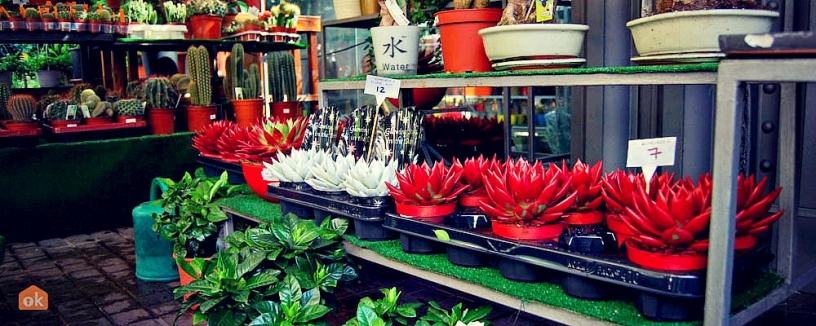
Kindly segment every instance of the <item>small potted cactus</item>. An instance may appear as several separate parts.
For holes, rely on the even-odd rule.
[[[87,31],[87,19],[88,13],[83,9],[78,11],[76,7],[75,9],[73,19],[72,30],[79,32],[83,32]]]
[[[349,170],[345,178],[344,184],[346,192],[352,196],[353,201],[359,204],[372,207],[385,205],[391,202],[387,185],[397,185],[396,169],[398,164],[395,161],[387,162],[376,159],[372,159],[369,163],[360,158]]]
[[[194,39],[221,39],[221,27],[223,18],[227,12],[227,4],[219,0],[193,0],[188,3],[188,13],[191,15],[190,20],[193,31],[192,35]]]
[[[80,98],[80,103],[88,109],[89,116],[84,116],[85,124],[90,125],[112,123],[112,116],[113,112],[111,103],[101,99],[93,89],[87,89],[82,91]]]
[[[38,123],[35,119],[36,109],[36,99],[32,96],[28,94],[20,94],[10,96],[6,105],[8,112],[11,116],[12,120],[4,122],[4,127],[8,130],[33,130],[38,128]]]
[[[78,126],[80,123],[81,111],[80,113],[76,101],[69,99],[61,99],[49,106],[46,111],[46,115],[49,119],[49,123],[53,128],[74,127]]]
[[[24,11],[24,16],[27,26],[28,31],[36,31],[42,29],[41,17],[39,11],[35,8],[26,8]]]
[[[101,24],[101,32],[108,34],[112,34],[113,30],[112,17],[113,16],[110,10],[108,9],[102,9],[98,11],[98,14],[100,18]]]
[[[132,99],[123,99],[116,102],[114,106],[114,112],[117,117],[117,122],[122,123],[135,123],[139,121],[143,120],[144,112],[144,107],[140,100],[131,98]]]
[[[298,93],[297,86],[297,79],[294,66],[294,57],[292,53],[284,51],[270,52],[267,56],[269,83],[272,96],[272,116],[285,119],[298,117],[302,115],[297,98]]]
[[[261,82],[258,64],[253,62],[246,70],[245,67],[244,49],[242,44],[236,43],[232,48],[232,52],[227,59],[226,68],[226,75],[224,78],[224,88],[227,98],[231,100],[236,121],[239,126],[249,126],[257,123],[263,115],[263,101],[260,97],[260,92]]]
[[[21,30],[26,28],[26,21],[22,18],[22,14],[20,11],[8,10],[6,12],[10,30],[13,31]]]
[[[41,14],[42,26],[42,30],[45,31],[54,31],[59,29],[59,27],[57,23],[56,24],[55,14],[51,12],[45,12]]]
[[[10,120],[11,116],[7,108],[8,102],[12,94],[10,84],[4,82],[0,82],[0,124],[6,120]]]
[[[215,120],[217,108],[212,103],[212,94],[210,64],[210,55],[207,49],[203,46],[196,47],[192,46],[188,48],[186,64],[190,80],[188,88],[190,96],[190,105],[187,109],[187,114],[188,130],[195,132],[200,131]]]
[[[56,18],[59,30],[63,32],[70,32],[72,25],[72,17],[69,8],[65,8],[67,9],[63,11],[58,9]]]
[[[144,87],[144,91],[146,103],[146,109],[148,124],[152,134],[156,135],[167,134],[173,134],[175,127],[175,110],[178,100],[178,96],[172,83],[167,77],[153,77],[146,80]]]
[[[90,11],[87,16],[88,22],[88,31],[92,33],[99,33],[101,30],[101,19],[98,12],[94,11]]]

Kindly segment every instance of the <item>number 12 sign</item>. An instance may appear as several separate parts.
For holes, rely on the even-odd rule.
[[[627,167],[641,167],[647,180],[650,180],[655,171],[658,166],[669,166],[675,164],[676,141],[676,137],[666,137],[662,138],[657,138],[629,140],[627,158]]]
[[[400,80],[369,75],[367,75],[365,85],[364,94],[374,95],[376,98],[378,106],[382,104],[386,97],[395,99],[399,97],[400,85]]]

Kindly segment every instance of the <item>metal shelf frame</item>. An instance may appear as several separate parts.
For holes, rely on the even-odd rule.
[[[766,58],[762,59],[727,59],[720,62],[717,81],[716,112],[714,124],[712,217],[710,231],[710,241],[704,321],[704,325],[743,325],[784,300],[796,291],[816,280],[816,266],[808,266],[805,272],[795,277],[797,246],[796,220],[798,213],[800,158],[797,153],[802,141],[797,125],[799,119],[797,110],[795,82],[816,82],[816,58],[804,59]],[[762,300],[733,316],[730,312],[735,225],[736,197],[736,179],[739,169],[739,136],[741,121],[740,110],[743,104],[743,96],[748,83],[775,82],[781,83],[781,96],[779,126],[779,185],[785,189],[779,197],[779,208],[787,211],[774,229],[777,233],[777,270],[786,279],[781,287]]]

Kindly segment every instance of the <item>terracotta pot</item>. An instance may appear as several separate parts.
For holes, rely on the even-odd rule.
[[[87,20],[75,20],[74,23],[77,32],[83,32],[87,31]]]
[[[193,132],[197,132],[203,130],[206,126],[210,124],[216,119],[216,115],[217,107],[214,105],[210,105],[208,106],[190,106],[187,108],[188,130]]]
[[[29,31],[36,31],[41,29],[41,20],[36,18],[26,18],[25,20],[28,32]]]
[[[117,116],[116,121],[118,123],[135,123],[144,119],[143,116]]]
[[[280,118],[285,119],[294,119],[302,115],[302,111],[299,106],[300,102],[272,102],[271,109],[272,117]]]
[[[510,239],[521,240],[557,241],[558,236],[563,232],[564,224],[562,223],[539,225],[524,225],[524,226],[513,223],[502,223],[494,220],[491,224],[492,232],[497,236]]]
[[[617,241],[617,244],[619,248],[623,246],[624,242],[634,235],[628,227],[624,223],[621,218],[619,214],[607,213],[606,216],[607,227],[614,233]]]
[[[462,9],[442,11],[435,13],[435,18],[438,19],[437,25],[440,31],[440,40],[445,71],[457,73],[468,72],[485,72],[494,70],[485,53],[482,39],[478,34],[479,29],[496,26],[501,17],[502,9],[498,8],[484,8],[482,9]]]
[[[88,125],[95,125],[112,123],[112,118],[108,116],[104,116],[102,117],[98,117],[86,118],[85,120],[85,124]]]
[[[479,202],[482,201],[489,202],[489,197],[485,195],[464,195],[459,198],[459,205],[466,207],[478,207],[480,206]]]
[[[407,217],[431,223],[442,223],[446,217],[456,212],[456,202],[452,202],[447,204],[423,206],[415,205],[407,205],[399,203],[396,203],[396,209],[397,213],[404,217]]]
[[[101,27],[102,25],[100,21],[90,21],[88,24],[88,31],[92,33],[98,33],[101,31]]]
[[[256,162],[242,162],[241,165],[244,178],[252,191],[261,198],[269,202],[278,203],[278,199],[268,196],[268,187],[271,183],[262,178],[262,172],[264,168],[264,165]]]
[[[151,134],[156,135],[171,134],[175,131],[174,128],[175,111],[171,109],[148,109],[146,113],[147,113],[147,120],[149,128],[150,128]]]
[[[588,212],[573,212],[566,214],[565,223],[569,225],[589,225],[598,224],[604,222],[605,216],[604,212],[598,211],[590,211]]]
[[[59,30],[63,32],[70,32],[71,30],[71,20],[69,19],[57,19],[58,25]]]
[[[6,121],[3,125],[6,130],[11,131],[26,131],[39,129],[39,123],[36,121]]]
[[[187,273],[177,264],[179,275],[179,286],[184,286],[190,283],[196,279]],[[192,262],[193,258],[183,258],[188,264]],[[185,300],[193,295],[190,293],[183,296]],[[177,260],[177,256],[174,252],[172,255],[174,260]],[[192,310],[196,310],[199,305],[194,305],[196,306],[191,307]],[[211,257],[206,257],[205,260],[211,260]],[[199,277],[201,276],[197,275]]]
[[[223,18],[221,17],[210,15],[195,15],[190,17],[191,25],[193,32],[193,39],[221,39],[221,27]]]
[[[73,120],[52,120],[48,123],[53,127],[56,128],[75,127],[81,124],[81,120],[75,119]]]
[[[677,272],[687,272],[701,270],[705,269],[707,265],[707,254],[690,253],[686,254],[668,254],[652,252],[642,249],[638,244],[629,239],[626,243],[628,259],[634,263],[644,268],[654,270]]]
[[[226,14],[224,18],[222,20],[221,27],[222,25],[222,30],[227,29],[231,26],[232,22],[235,21],[237,14],[233,13],[229,13],[231,14]],[[188,25],[188,29],[190,28]]]
[[[263,116],[263,99],[250,99],[248,100],[233,100],[232,102],[235,118],[238,125],[242,127],[250,126],[258,122]]]

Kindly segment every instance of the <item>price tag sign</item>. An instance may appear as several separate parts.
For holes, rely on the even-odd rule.
[[[641,167],[644,175],[647,181],[651,179],[658,166],[667,166],[674,165],[675,161],[676,143],[676,137],[666,137],[662,138],[657,138],[629,140],[628,144],[627,163],[626,167]]]
[[[364,92],[366,94],[375,95],[378,107],[385,101],[385,98],[392,98],[397,99],[399,96],[400,84],[400,80],[376,76],[368,75],[367,74]]]
[[[397,2],[396,0],[385,0],[385,4],[389,12],[396,23],[400,26],[406,26],[410,25],[410,21],[407,18],[402,8]]]

